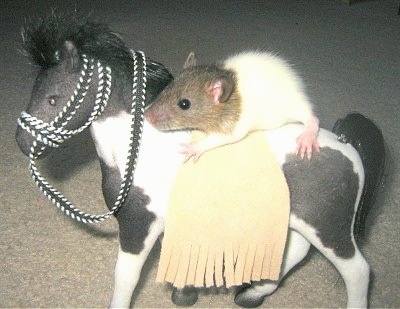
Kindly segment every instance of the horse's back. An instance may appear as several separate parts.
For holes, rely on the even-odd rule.
[[[297,143],[296,140],[298,136],[300,136],[303,131],[303,125],[299,124],[288,124],[277,129],[265,131],[266,137],[282,166],[287,160],[286,156],[295,152]],[[350,144],[339,142],[335,134],[325,129],[321,128],[318,135],[318,141],[321,148],[328,148],[336,150],[353,162],[356,171],[362,174],[363,172],[362,162],[358,153]]]

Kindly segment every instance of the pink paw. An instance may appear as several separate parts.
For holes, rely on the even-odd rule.
[[[315,133],[308,132],[304,132],[297,138],[297,142],[296,155],[300,155],[302,159],[304,158],[305,154],[307,154],[307,158],[310,160],[312,156],[313,151],[319,152],[320,148]]]
[[[180,152],[180,153],[185,155],[184,163],[185,162],[187,162],[192,156],[194,162],[198,162],[197,161],[203,152],[197,147],[197,143],[181,143],[182,149]]]

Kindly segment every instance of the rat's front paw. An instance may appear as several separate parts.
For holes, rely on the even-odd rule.
[[[310,160],[312,156],[313,151],[319,152],[320,150],[316,135],[315,133],[305,132],[304,132],[297,138],[297,142],[296,155],[300,155],[302,159],[304,158],[305,154],[307,154],[307,158]]]
[[[180,152],[180,153],[185,155],[185,160],[183,161],[187,162],[192,156],[194,162],[198,162],[197,161],[203,152],[201,149],[200,150],[197,143],[181,143],[182,149]]]

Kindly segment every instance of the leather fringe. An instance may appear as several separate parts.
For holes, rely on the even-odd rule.
[[[230,287],[265,279],[274,280],[278,280],[280,273],[280,266],[283,250],[274,250],[274,244],[225,244],[224,246],[198,245],[186,243],[181,246],[177,245],[173,245],[168,247],[163,246],[161,254],[162,255],[161,262],[157,276],[157,282],[169,282],[179,289],[188,286],[202,287],[221,286]]]

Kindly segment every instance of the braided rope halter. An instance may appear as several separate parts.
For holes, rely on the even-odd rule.
[[[120,189],[114,205],[109,212],[99,215],[94,215],[83,212],[68,201],[69,200],[46,181],[37,168],[35,160],[49,147],[56,148],[62,143],[87,128],[105,110],[111,91],[111,67],[104,67],[100,62],[93,59],[88,59],[86,55],[81,55],[84,63],[78,84],[73,94],[57,117],[49,124],[25,112],[21,113],[18,124],[35,138],[29,154],[30,162],[29,168],[32,178],[42,193],[58,208],[66,215],[80,222],[87,223],[97,223],[103,221],[119,211],[126,199],[133,181],[133,174],[136,167],[143,127],[146,87],[146,61],[144,53],[132,51],[134,63],[131,114],[131,131],[126,165]],[[84,125],[74,130],[65,130],[64,128],[76,113],[84,99],[89,88],[96,61],[99,79],[98,90],[93,110]]]

